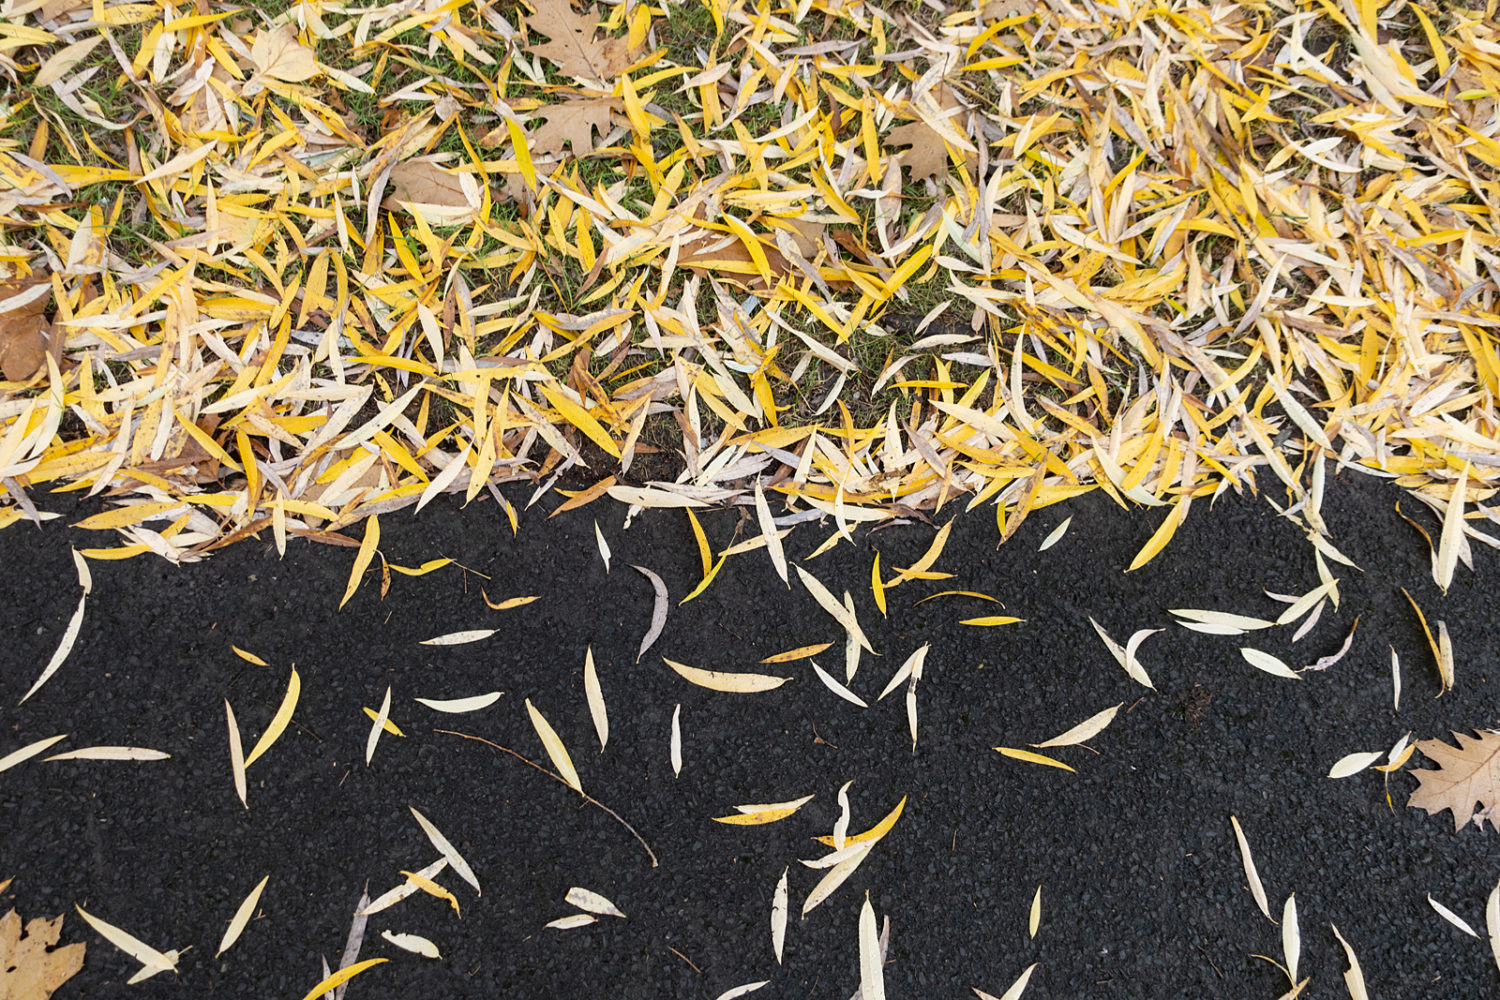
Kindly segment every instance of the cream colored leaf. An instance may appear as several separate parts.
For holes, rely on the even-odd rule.
[[[618,909],[610,900],[595,892],[579,887],[574,887],[569,889],[565,900],[572,905],[593,914],[625,918],[625,914]]]
[[[1330,924],[1335,935],[1345,952],[1350,967],[1344,972],[1345,984],[1352,1000],[1370,1000],[1360,965],[1354,951],[1335,925]]]
[[[419,698],[412,699],[434,711],[451,714],[461,714],[479,711],[492,705],[502,696],[503,692],[494,691],[463,698],[442,700]]]
[[[44,758],[45,761],[88,760],[115,761],[151,761],[169,759],[171,754],[152,749],[127,746],[93,746]]]
[[[569,916],[556,919],[545,924],[545,928],[565,930],[581,928],[597,922],[597,917],[587,914],[574,914]]]
[[[809,661],[818,679],[832,692],[842,699],[863,708],[868,708],[867,703],[856,695],[843,684],[839,682],[825,671],[814,661]]]
[[[1258,618],[1223,612],[1191,609],[1171,609],[1170,613],[1186,620],[1205,624],[1249,631],[1274,627],[1278,622]]]
[[[674,773],[674,777],[680,777],[682,765],[682,743],[680,723],[680,713],[681,707],[680,702],[674,709],[671,725],[670,742],[670,760]]]
[[[642,641],[638,652],[637,663],[655,642],[660,635],[665,625],[669,607],[668,591],[664,582],[659,575],[644,567],[637,565],[634,568],[645,576],[652,585],[654,594],[654,602],[651,623]]]
[[[1040,923],[1042,908],[1041,904],[1042,898],[1042,887],[1039,884],[1030,907],[1028,921],[1028,935],[1030,939],[1035,939]]]
[[[1244,659],[1254,667],[1274,676],[1290,679],[1299,680],[1303,678],[1280,659],[1272,655],[1250,647],[1241,647],[1240,651]]]
[[[1025,969],[1021,975],[1001,997],[997,998],[977,988],[971,988],[980,1000],[1020,1000],[1032,974],[1037,966],[1035,962]]]
[[[1287,898],[1284,905],[1281,930],[1284,956],[1288,975],[1291,982],[1295,987],[1301,948],[1300,932],[1294,893]]]
[[[441,959],[439,948],[430,940],[417,934],[391,932],[390,930],[384,930],[381,935],[384,940],[397,947],[429,959]]]
[[[1462,470],[1451,491],[1444,518],[1440,541],[1434,561],[1434,579],[1438,586],[1446,594],[1451,585],[1459,554],[1459,549],[1463,539],[1463,517],[1466,488],[1469,472],[1469,462],[1465,460]]]
[[[499,629],[477,629],[449,633],[421,641],[420,644],[427,645],[444,646],[466,644],[486,639],[497,633]]]
[[[1063,733],[1044,742],[1030,745],[1037,749],[1082,744],[1096,735],[1110,724],[1123,703],[1120,703],[1093,716]]]
[[[555,731],[542,714],[533,705],[530,700],[526,698],[525,705],[531,720],[552,763],[562,778],[576,791],[582,792],[581,782],[565,746]]]
[[[433,845],[461,877],[475,889],[477,894],[482,895],[479,882],[469,864],[439,830],[414,807],[409,806],[409,810]]]
[[[174,954],[169,954],[158,951],[122,929],[99,918],[90,915],[79,906],[74,907],[85,921],[114,946],[139,961],[149,969],[167,971],[175,969],[177,960]]]
[[[597,546],[604,564],[606,575],[608,574],[610,568],[611,550],[598,524],[596,519],[594,525]]]
[[[782,964],[788,909],[788,867],[784,869],[773,895],[771,915],[772,943],[778,965]],[[1500,961],[1500,953],[1497,953],[1497,961]]]
[[[1245,873],[1253,898],[1263,914],[1274,921],[1270,914],[1268,901],[1251,853],[1250,846],[1238,820],[1232,814],[1231,822],[1241,854]]]
[[[882,957],[880,951],[876,917],[867,890],[859,919],[859,947],[861,982],[861,1000],[885,1000]]]
[[[244,807],[248,809],[247,788],[242,740],[231,705],[226,698],[225,704],[232,778],[236,793]]]
[[[68,45],[54,53],[43,63],[29,82],[29,88],[39,89],[63,78],[89,55],[95,47],[104,40],[102,35],[97,34],[91,37]]]
[[[584,682],[586,697],[592,720],[601,744],[601,752],[606,748],[609,732],[609,724],[606,706],[596,671],[590,646],[586,651],[584,674]]]
[[[1347,755],[1336,762],[1331,768],[1327,776],[1334,779],[1346,778],[1366,769],[1380,759],[1384,754],[1380,752],[1355,752]]]
[[[1486,926],[1489,944],[1498,969],[1500,969],[1500,882],[1498,882],[1487,898],[1485,911],[1486,917]]]
[[[290,24],[284,24],[273,31],[263,31],[258,34],[250,49],[251,62],[260,73],[286,82],[304,82],[321,73],[314,51],[296,40],[296,27]]]
[[[20,748],[0,758],[0,772],[3,772],[39,754],[67,737],[63,734],[36,741]]]
[[[1472,937],[1479,938],[1478,933],[1465,921],[1451,910],[1433,898],[1429,892],[1427,899],[1430,905],[1439,916],[1459,930]]]
[[[367,737],[365,756],[367,766],[371,763],[380,735],[384,728],[389,715],[392,697],[392,688],[388,685],[380,707],[376,714],[372,727]]]
[[[828,591],[820,581],[797,565],[796,570],[805,587],[819,605],[829,614],[868,652],[875,652],[861,628],[856,617]]]
[[[754,495],[755,508],[759,527],[765,540],[767,552],[779,577],[789,586],[786,557],[760,480],[757,480]]]
[[[789,677],[778,677],[764,674],[723,672],[691,667],[663,657],[664,662],[679,675],[692,684],[713,690],[730,693],[758,693],[772,690],[793,679]]]
[[[262,893],[269,881],[269,874],[256,885],[243,901],[232,918],[223,936],[215,954],[216,958],[224,953],[239,939],[254,914]]]
[[[1476,737],[1454,732],[1457,748],[1437,739],[1416,742],[1416,749],[1438,765],[1438,769],[1419,769],[1409,772],[1418,780],[1419,786],[1408,799],[1408,807],[1423,809],[1433,815],[1447,808],[1452,811],[1457,830],[1476,818],[1476,810],[1482,807],[1494,826],[1493,811],[1500,806],[1500,732],[1481,730]]]

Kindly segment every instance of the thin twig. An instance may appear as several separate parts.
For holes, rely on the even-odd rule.
[[[542,773],[567,786],[573,788],[564,778],[529,759],[514,750],[484,738],[461,732],[437,729],[433,731],[483,743],[495,749],[510,755]],[[652,867],[659,867],[658,859],[648,844],[632,825],[611,808],[584,792],[575,789],[583,799],[599,808],[614,818],[632,834],[642,846],[650,858]]]

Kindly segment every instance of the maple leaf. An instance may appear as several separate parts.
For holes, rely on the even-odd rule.
[[[22,920],[13,908],[0,921],[0,996],[10,1000],[45,1000],[82,968],[86,944],[78,943],[57,947],[64,917],[60,915],[51,920],[35,918],[26,923],[24,938],[22,934]]]
[[[610,130],[612,113],[624,113],[624,102],[618,98],[575,98],[538,108],[534,115],[546,119],[545,123],[531,134],[531,152],[535,155],[561,154],[565,143],[571,148],[573,157],[587,155],[593,149],[593,134],[596,130],[602,135]]]
[[[1439,765],[1437,769],[1424,769],[1411,772],[1419,780],[1419,788],[1411,794],[1407,806],[1424,809],[1431,815],[1448,808],[1454,813],[1455,829],[1461,829],[1473,818],[1480,827],[1488,817],[1493,827],[1500,828],[1491,812],[1500,804],[1500,731],[1479,730],[1476,738],[1457,732],[1453,734],[1459,746],[1453,747],[1438,739],[1416,742],[1416,749]],[[1484,807],[1476,817],[1476,806]]]
[[[625,40],[617,38],[596,39],[599,21],[593,7],[585,15],[574,10],[569,0],[535,0],[536,13],[529,19],[529,26],[552,39],[544,44],[531,46],[531,51],[558,64],[564,73],[577,78],[604,80],[613,78],[630,63],[631,59]]]

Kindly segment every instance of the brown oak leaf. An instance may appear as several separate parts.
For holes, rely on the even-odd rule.
[[[593,135],[596,130],[602,135],[610,130],[612,113],[624,113],[624,103],[620,98],[607,97],[603,98],[575,98],[541,106],[536,110],[535,115],[545,119],[545,123],[531,133],[531,153],[544,156],[562,154],[565,143],[570,147],[575,158],[589,154],[593,148]]]
[[[51,299],[50,283],[43,279],[0,281],[0,379],[22,383],[43,370],[52,329],[44,313]]]
[[[568,0],[533,0],[537,12],[527,22],[530,28],[548,37],[551,41],[530,47],[531,51],[558,64],[564,73],[573,77],[594,80],[611,80],[632,61],[624,38],[597,38],[599,21],[593,6],[586,14],[577,12]]]
[[[51,920],[35,918],[26,923],[24,937],[20,916],[12,909],[0,921],[0,996],[8,1000],[46,1000],[65,982],[82,969],[86,944],[78,943],[57,947],[64,917],[60,915]]]
[[[1454,814],[1455,829],[1461,829],[1473,818],[1481,828],[1486,817],[1494,828],[1500,829],[1493,812],[1500,803],[1500,732],[1480,730],[1475,738],[1456,731],[1453,735],[1459,746],[1454,747],[1438,739],[1416,742],[1416,749],[1439,765],[1437,769],[1424,769],[1411,772],[1419,781],[1419,788],[1411,794],[1407,806],[1424,809],[1431,815],[1448,808]],[[1483,807],[1478,816],[1476,807]]]
[[[949,162],[948,152],[941,136],[924,122],[914,121],[891,130],[887,136],[887,146],[894,147],[908,146],[912,148],[898,154],[901,165],[910,172],[910,180],[914,182],[929,177],[936,181],[945,173]]]

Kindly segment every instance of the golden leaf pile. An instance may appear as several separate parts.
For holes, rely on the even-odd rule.
[[[1370,0],[1058,0],[923,7],[823,0],[732,0],[588,7],[538,0],[531,7],[468,2],[233,4],[46,0],[0,10],[0,70],[12,85],[0,118],[0,470],[0,525],[33,516],[37,487],[102,492],[130,508],[101,525],[125,535],[116,557],[151,551],[178,562],[265,528],[323,541],[362,518],[456,492],[469,501],[503,481],[616,476],[615,499],[658,506],[747,501],[761,479],[793,503],[865,521],[956,500],[991,505],[1007,539],[1030,510],[1100,487],[1122,503],[1168,506],[1139,566],[1169,541],[1193,497],[1244,486],[1268,466],[1318,542],[1322,469],[1333,461],[1395,478],[1434,506],[1489,498],[1496,459],[1496,97],[1500,90],[1496,23],[1458,5]],[[658,450],[681,459],[635,476],[631,466]]]

